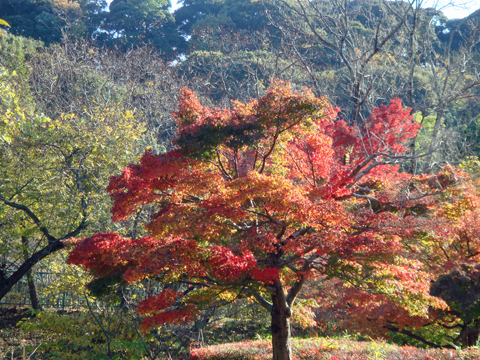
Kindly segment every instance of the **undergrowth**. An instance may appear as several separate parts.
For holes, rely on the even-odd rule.
[[[292,344],[293,360],[320,360],[324,359],[335,360],[457,360],[472,360],[480,359],[480,349],[459,350],[439,349],[423,349],[410,346],[399,346],[376,341],[362,342],[347,340],[333,340],[322,338],[315,338],[311,339],[294,339]],[[272,349],[270,340],[257,340],[223,344],[194,349],[190,352],[191,360],[270,360],[272,356]]]

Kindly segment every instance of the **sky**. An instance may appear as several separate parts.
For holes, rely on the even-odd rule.
[[[179,6],[178,1],[176,0],[171,0],[172,8],[171,10],[172,12],[176,10]]]
[[[480,8],[480,0],[424,0],[424,7],[434,7],[439,9],[450,19],[459,18],[463,18],[469,15]],[[179,7],[178,0],[171,0],[172,6],[171,12],[173,12]],[[113,0],[107,0],[108,4]]]
[[[434,7],[440,10],[450,19],[463,18],[469,15],[480,8],[480,0],[425,0],[423,7]]]

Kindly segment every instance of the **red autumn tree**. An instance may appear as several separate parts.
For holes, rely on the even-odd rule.
[[[410,209],[430,217],[438,228],[436,232],[430,227],[417,230],[403,240],[401,252],[397,253],[396,268],[391,265],[380,262],[370,267],[368,278],[351,278],[350,286],[338,279],[330,279],[322,285],[333,290],[329,298],[318,292],[318,288],[310,287],[311,295],[322,300],[317,312],[333,316],[343,327],[359,331],[372,336],[384,336],[389,332],[397,332],[436,348],[447,348],[476,346],[480,333],[480,199],[479,184],[471,181],[466,173],[455,169],[450,169],[450,175],[457,178],[457,186],[448,188],[441,182],[442,176],[435,178],[440,182],[436,185],[441,191],[441,196],[437,198],[432,197],[428,207],[418,207]],[[427,177],[413,180],[412,184],[423,183]]]
[[[175,149],[165,154],[145,153],[139,164],[131,164],[119,176],[113,176],[108,189],[114,200],[113,219],[119,221],[135,214],[142,205],[154,204],[158,210],[146,227],[151,236],[138,239],[127,239],[111,233],[98,234],[78,242],[68,262],[82,266],[100,277],[117,276],[130,283],[151,277],[166,283],[179,283],[191,286],[184,292],[168,289],[140,303],[137,311],[145,316],[142,327],[146,330],[162,324],[188,321],[196,316],[204,304],[248,296],[271,313],[273,356],[275,360],[291,359],[290,338],[290,323],[295,301],[307,279],[328,274],[348,281],[353,278],[367,278],[369,269],[381,265],[385,272],[406,271],[417,264],[402,263],[402,242],[418,230],[443,231],[425,214],[435,198],[431,193],[440,192],[452,181],[448,175],[418,179],[400,171],[400,164],[407,160],[405,144],[415,136],[419,127],[397,98],[375,110],[362,127],[355,129],[336,119],[338,110],[331,107],[325,98],[316,98],[310,90],[294,92],[290,84],[275,80],[264,97],[246,104],[234,102],[231,109],[210,109],[202,106],[191,91],[183,90],[179,111],[174,114],[178,127]]]

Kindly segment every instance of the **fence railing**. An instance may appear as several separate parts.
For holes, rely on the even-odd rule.
[[[65,290],[52,291],[51,286],[59,281],[61,277],[66,275],[62,273],[55,273],[42,271],[32,272],[33,282],[34,280],[38,300],[40,305],[45,308],[56,308],[60,309],[75,308],[84,308],[88,307],[86,299],[84,295],[74,291],[63,291]],[[25,276],[18,282],[17,282],[7,295],[0,301],[0,305],[20,306],[31,307],[31,302],[28,285],[27,277]],[[152,280],[146,280],[139,286],[125,289],[125,296],[130,299],[135,299],[139,301],[154,295],[161,291],[162,285]]]
[[[64,309],[74,307],[87,307],[86,300],[81,294],[76,293],[73,291],[63,291],[59,290],[58,292],[46,291],[48,286],[50,286],[56,282],[64,274],[40,271],[32,273],[33,280],[35,284],[38,300],[42,307],[50,307]],[[6,296],[0,301],[0,305],[23,306],[31,306],[27,277],[25,276],[18,282],[14,286]]]

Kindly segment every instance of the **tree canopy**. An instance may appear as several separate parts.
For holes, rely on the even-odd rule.
[[[418,232],[428,231],[441,237],[447,231],[446,224],[430,218],[428,208],[440,200],[437,195],[456,182],[456,173],[416,177],[400,171],[399,165],[406,160],[406,143],[417,134],[419,126],[398,99],[375,110],[359,131],[342,121],[334,121],[338,110],[331,107],[325,98],[316,98],[310,90],[295,92],[290,84],[275,80],[265,96],[246,104],[234,102],[231,110],[203,108],[192,91],[183,90],[179,111],[174,114],[178,127],[176,148],[160,156],[147,151],[138,164],[129,165],[122,174],[112,177],[108,189],[114,200],[112,217],[117,222],[135,214],[141,205],[156,204],[157,211],[146,227],[150,237],[135,239],[124,238],[114,233],[100,233],[77,243],[68,261],[91,270],[96,276],[116,278],[118,282],[129,283],[152,277],[164,283],[179,283],[187,286],[182,290],[165,289],[157,295],[141,302],[136,310],[144,316],[143,329],[147,330],[165,323],[183,322],[193,319],[207,303],[224,304],[243,297],[251,298],[270,312],[274,359],[290,359],[290,317],[295,313],[294,304],[307,279],[320,276],[335,276],[346,282],[368,278],[367,272],[383,272],[375,287],[380,292],[399,271],[413,272],[420,264],[409,256],[408,240]],[[407,281],[400,277],[395,281],[403,286],[404,299],[395,299],[398,303],[416,301],[438,307],[439,300],[429,295],[425,279],[420,276]]]
[[[173,48],[184,48],[182,39],[176,31],[175,26],[175,19],[169,11],[170,1],[166,0],[113,0],[110,5],[108,13],[105,13],[105,17],[96,36],[100,41],[112,45],[122,45],[130,47],[140,43],[148,44],[166,52],[171,52]]]
[[[102,223],[106,226],[109,201],[102,193],[108,174],[116,168],[122,168],[135,154],[135,142],[139,139],[142,127],[134,123],[132,113],[113,108],[100,107],[92,108],[90,113],[79,116],[64,113],[54,120],[36,112],[33,106],[25,103],[19,98],[14,80],[16,75],[2,69],[1,80],[0,165],[2,169],[0,176],[0,252],[2,256],[0,274],[0,299],[34,266],[46,257],[64,247],[62,240],[85,233],[88,224],[95,227]]]

